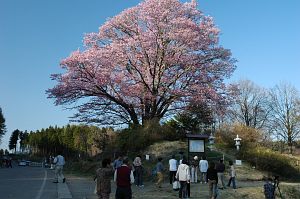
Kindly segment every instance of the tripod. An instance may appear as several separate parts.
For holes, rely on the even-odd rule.
[[[275,199],[275,195],[276,189],[277,188],[281,199],[283,199],[283,198],[279,185],[279,176],[274,176],[273,182],[273,186],[274,190],[273,188],[274,192],[273,195]]]

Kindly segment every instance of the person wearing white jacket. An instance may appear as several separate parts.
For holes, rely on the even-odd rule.
[[[179,165],[178,168],[176,175],[176,179],[179,180],[180,184],[179,194],[179,198],[188,199],[187,184],[190,183],[190,170],[188,164],[187,166],[187,161],[188,160],[184,159],[182,160],[182,164]]]

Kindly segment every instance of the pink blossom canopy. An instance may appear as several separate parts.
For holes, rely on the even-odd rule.
[[[63,74],[51,75],[58,83],[55,87],[47,91],[50,98],[56,98],[56,105],[71,105],[80,111],[75,116],[80,121],[98,122],[103,124],[138,123],[155,118],[160,119],[175,110],[182,109],[191,101],[202,101],[212,103],[224,101],[224,79],[229,78],[235,68],[235,61],[231,56],[230,50],[225,49],[218,44],[219,30],[215,25],[212,18],[204,15],[198,10],[196,1],[182,3],[177,0],[146,0],[136,6],[128,9],[108,20],[96,33],[86,34],[84,40],[85,47],[83,51],[77,50],[61,62],[61,66],[67,71]],[[80,105],[74,106],[75,102]]]

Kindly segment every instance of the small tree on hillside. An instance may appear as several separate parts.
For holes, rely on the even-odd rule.
[[[186,108],[187,102],[204,101],[208,104],[223,103],[226,97],[224,79],[229,78],[235,69],[235,60],[231,56],[230,50],[223,48],[219,43],[219,30],[215,25],[212,18],[205,15],[197,9],[197,4],[195,0],[188,3],[182,3],[178,0],[146,0],[136,6],[128,9],[107,21],[104,25],[99,28],[99,32],[87,34],[84,39],[85,47],[83,51],[76,51],[61,62],[61,67],[67,71],[63,74],[55,74],[51,77],[59,83],[55,87],[47,91],[49,97],[56,99],[56,105],[69,105],[80,112],[73,117],[77,121],[107,124],[132,124],[137,125],[146,123],[150,120],[158,121],[169,114],[174,114],[176,110]]]
[[[239,124],[235,124],[233,125],[223,125],[222,128],[218,129],[216,132],[216,143],[220,143],[219,144],[224,146],[229,149],[234,149],[236,148],[234,138],[235,140],[237,133],[241,139],[242,137],[242,143],[241,148],[242,150],[246,150],[250,148],[256,147],[262,139],[262,133],[260,130],[244,125]]]
[[[186,110],[176,115],[172,120],[167,123],[173,127],[178,131],[182,132],[201,133],[207,132],[208,128],[209,130],[214,121],[213,118],[213,113],[210,107],[203,103],[194,104],[196,103],[191,103],[187,108]]]

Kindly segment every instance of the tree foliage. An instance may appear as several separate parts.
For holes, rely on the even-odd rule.
[[[225,125],[221,128],[216,131],[216,142],[220,145],[224,146],[225,148],[232,149],[236,148],[234,139],[235,139],[237,134],[242,139],[241,144],[241,148],[242,150],[246,150],[250,148],[255,148],[261,142],[263,137],[262,135],[262,131],[242,124],[235,124],[233,125]]]
[[[213,115],[213,111],[210,107],[203,103],[190,103],[184,111],[178,113],[174,118],[167,122],[167,124],[175,128],[176,131],[182,134],[184,134],[188,132],[193,133],[210,133],[212,126],[214,122]]]
[[[136,6],[126,10],[108,20],[104,25],[99,28],[99,32],[87,34],[84,39],[85,47],[83,51],[76,51],[61,62],[61,67],[67,71],[63,74],[55,74],[51,77],[59,83],[54,88],[47,90],[48,97],[56,99],[56,105],[66,105],[79,111],[74,116],[74,120],[88,122],[94,122],[104,124],[145,124],[145,121],[154,119],[158,121],[175,110],[184,108],[190,102],[223,103],[225,99],[225,88],[224,79],[230,77],[235,68],[235,61],[231,56],[231,52],[219,45],[219,30],[215,25],[212,18],[199,11],[195,0],[189,3],[182,3],[178,0],[146,0]],[[74,105],[77,101],[79,105]]]
[[[13,131],[10,138],[9,143],[9,148],[10,150],[14,149],[16,153],[17,149],[17,143],[19,139],[19,135],[21,134],[21,131],[17,129]]]
[[[81,157],[86,157],[92,154],[93,147],[99,146],[99,142],[103,144],[101,146],[105,145],[102,140],[103,136],[100,134],[107,134],[108,130],[104,128],[102,129],[93,126],[79,125],[68,125],[61,128],[51,126],[45,129],[42,129],[35,132],[30,132],[26,137],[24,141],[24,145],[29,147],[34,154],[44,156],[55,155],[58,151],[62,151],[64,155],[70,158],[76,158],[80,153]],[[98,150],[102,150],[99,147]]]
[[[26,147],[26,143],[25,142],[28,136],[29,135],[27,131],[23,132],[21,131],[19,135],[20,143],[19,141],[20,145],[20,151],[23,152],[24,151]]]
[[[5,119],[2,112],[2,110],[0,107],[0,141],[1,143],[1,139],[5,133],[6,130]]]

